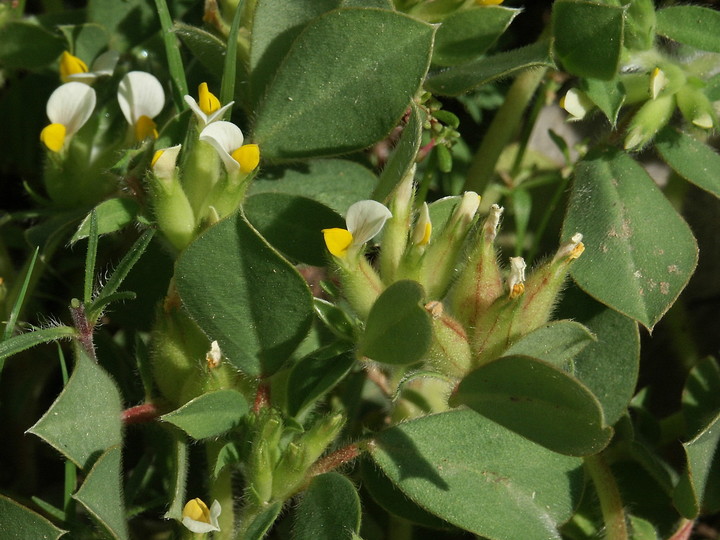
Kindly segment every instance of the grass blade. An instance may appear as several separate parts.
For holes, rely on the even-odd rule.
[[[9,339],[12,334],[25,298],[30,281],[37,259],[39,251],[39,247],[37,247],[30,261],[26,271],[22,287],[17,297],[5,327],[3,338],[3,342]]]
[[[234,99],[237,62],[237,39],[240,23],[244,9],[245,0],[240,0],[237,5],[232,22],[228,37],[226,54],[220,93],[220,100],[223,104],[228,103]],[[225,115],[230,115],[228,111]]]
[[[98,221],[96,211],[93,209],[90,215],[90,227],[88,239],[88,246],[86,258],[84,286],[84,302],[86,305],[90,303],[92,299],[93,286],[99,236],[98,233]]]
[[[173,22],[167,4],[165,0],[155,0],[160,22],[172,84],[173,98],[178,111],[183,111],[186,107],[183,96],[188,95],[188,88],[180,51],[180,46],[177,37],[173,31]]]

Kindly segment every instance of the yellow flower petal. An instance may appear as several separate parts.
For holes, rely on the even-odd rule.
[[[65,125],[58,123],[52,123],[44,128],[41,132],[40,137],[41,141],[47,146],[47,148],[54,152],[59,152],[63,147],[66,135],[66,129]]]
[[[486,6],[498,5],[502,4],[504,0],[476,0],[477,5]]]
[[[353,244],[353,235],[348,230],[339,228],[322,229],[326,245],[331,254],[338,257],[344,257],[347,253],[348,248]]]
[[[231,155],[239,165],[242,173],[247,174],[253,171],[259,165],[260,155],[259,146],[256,144],[248,144],[242,146],[234,151]]]
[[[206,523],[210,523],[210,511],[204,502],[198,497],[187,502],[183,510],[182,515],[184,517],[188,517],[192,520]]]
[[[60,74],[62,82],[68,82],[69,76],[81,73],[88,73],[88,66],[80,59],[72,55],[66,51],[64,51],[61,57],[60,64]]]
[[[204,82],[199,85],[198,92],[198,104],[201,110],[208,116],[219,109],[221,104],[217,97],[209,91],[207,83]]]
[[[136,140],[142,141],[149,137],[157,139],[159,135],[156,127],[156,123],[149,117],[143,114],[137,121],[134,128]]]

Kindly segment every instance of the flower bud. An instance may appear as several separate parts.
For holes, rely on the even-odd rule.
[[[560,107],[566,110],[571,115],[570,120],[582,120],[595,106],[592,100],[582,91],[576,88],[570,88],[561,99],[559,103]]]
[[[449,295],[451,312],[468,327],[474,327],[478,316],[503,294],[503,282],[500,268],[497,262],[497,255],[494,244],[503,208],[497,205],[493,204],[480,232],[479,237]]]
[[[414,176],[416,167],[413,165],[394,191],[390,198],[389,210],[392,215],[386,222],[383,234],[382,249],[379,256],[381,273],[385,283],[392,283],[395,279],[396,273],[407,244],[411,220],[414,195]]]
[[[645,102],[635,114],[630,122],[624,144],[625,150],[639,150],[653,139],[656,134],[668,123],[675,109],[675,99],[674,95],[662,95],[656,99]]]
[[[426,364],[436,372],[452,377],[460,378],[469,371],[472,358],[470,347],[466,332],[462,325],[445,312],[443,305],[440,301],[432,301],[425,305],[425,309],[430,313],[433,331],[431,344],[426,356]]]
[[[458,256],[463,246],[466,237],[474,220],[481,198],[474,192],[466,192],[442,231],[434,237],[427,248],[423,258],[419,281],[424,286],[429,299],[439,299],[443,297],[454,276]]]
[[[706,95],[699,89],[690,84],[687,84],[677,92],[676,98],[678,106],[685,120],[698,127],[708,130],[713,129],[717,122],[716,114],[712,104]]]

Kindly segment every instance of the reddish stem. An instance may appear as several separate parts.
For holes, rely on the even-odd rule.
[[[354,443],[340,449],[322,458],[315,463],[311,469],[310,476],[316,476],[333,470],[346,463],[350,462],[360,455],[361,451],[358,445]]]
[[[253,411],[255,414],[259,413],[261,409],[269,407],[270,401],[270,393],[269,386],[262,382],[260,382],[257,389],[253,406]]]
[[[669,540],[689,540],[692,532],[693,531],[694,521],[690,520],[686,520],[681,526],[673,535]]]
[[[124,425],[128,425],[141,423],[145,423],[153,421],[160,415],[158,408],[154,403],[146,403],[124,410],[122,413],[122,421]]]

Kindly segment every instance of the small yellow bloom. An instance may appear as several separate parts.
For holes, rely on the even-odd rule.
[[[137,71],[133,71],[126,74],[120,82],[117,97],[120,108],[127,121],[132,127],[136,140],[141,141],[149,137],[158,138],[158,133],[153,118],[157,116],[164,107],[165,99],[164,91],[160,82],[151,74]]]
[[[86,73],[88,73],[88,67],[82,60],[66,51],[64,51],[60,60],[60,77],[63,82],[69,82],[71,79],[71,75]]]
[[[353,236],[351,232],[345,229],[339,228],[322,229],[325,242],[329,252],[333,255],[339,257],[344,257],[347,253],[348,250],[353,243]]]
[[[213,531],[220,531],[218,524],[218,518],[221,512],[221,507],[216,499],[209,510],[206,505],[201,499],[196,498],[187,502],[182,513],[182,523],[191,531],[195,533],[205,533]]]
[[[48,149],[54,152],[60,152],[65,146],[67,141],[85,124],[92,114],[96,103],[96,94],[92,88],[79,82],[70,82],[62,85],[54,91],[47,102],[46,113],[51,123],[43,129],[40,135],[40,139]]]
[[[40,137],[41,141],[47,146],[47,148],[54,152],[58,152],[63,148],[66,135],[66,128],[63,124],[57,123],[52,123],[44,128],[41,132]]]
[[[253,171],[259,165],[260,155],[259,146],[256,144],[246,144],[235,150],[231,155],[238,163],[242,173],[247,174]]]
[[[134,127],[134,131],[136,140],[142,141],[149,137],[156,139],[159,137],[156,123],[151,118],[146,115],[142,115],[137,120]]]
[[[487,6],[498,5],[502,4],[504,0],[476,0],[476,4],[483,6]]]
[[[253,144],[243,145],[244,137],[240,129],[234,124],[224,121],[217,121],[207,125],[200,134],[199,139],[213,146],[229,172],[235,173],[238,169],[244,174],[248,174],[258,167],[260,156],[259,145]]]
[[[201,128],[221,119],[225,113],[234,103],[233,101],[223,106],[216,96],[210,92],[207,83],[203,82],[198,86],[198,102],[191,96],[185,94],[184,100],[193,112]]]
[[[207,83],[204,82],[199,85],[198,92],[198,98],[199,96],[198,104],[201,110],[207,115],[212,114],[220,108],[220,102],[214,94],[209,91]]]

